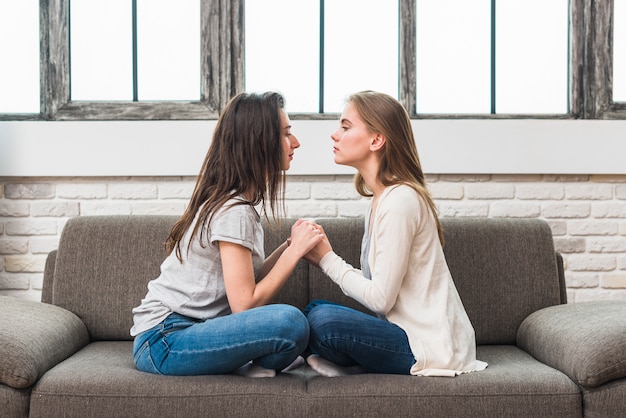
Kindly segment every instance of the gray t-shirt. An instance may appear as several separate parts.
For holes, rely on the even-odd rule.
[[[149,282],[147,294],[139,306],[132,310],[134,323],[129,333],[134,336],[157,325],[173,312],[197,319],[204,320],[230,314],[231,310],[227,300],[218,242],[225,241],[239,244],[251,250],[254,271],[256,276],[264,261],[263,232],[259,214],[253,207],[247,204],[230,205],[235,201],[230,200],[216,213],[208,227],[198,231],[190,245],[189,239],[199,215],[181,240],[182,263],[178,260],[174,250],[162,263],[160,276]]]

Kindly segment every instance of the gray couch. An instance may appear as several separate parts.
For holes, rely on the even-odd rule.
[[[131,310],[145,294],[147,281],[157,276],[163,256],[163,243],[175,218],[168,216],[105,216],[73,218],[66,224],[58,247],[47,259],[41,303],[0,296],[0,417],[67,417],[114,416],[127,417],[268,416],[274,417],[385,416],[490,416],[497,417],[532,416],[596,417],[623,416],[626,406],[626,302],[612,301],[567,304],[561,257],[555,253],[550,227],[541,220],[444,218],[447,260],[464,304],[476,331],[478,358],[489,363],[487,370],[451,378],[368,374],[334,378],[319,377],[307,366],[265,380],[228,375],[184,377],[150,375],[135,370],[132,357]],[[358,307],[315,268],[302,261],[276,300],[303,308],[311,299],[324,298]],[[363,227],[361,219],[320,219],[336,251],[356,266]],[[266,229],[266,246],[270,251],[286,238],[291,220],[278,227]]]

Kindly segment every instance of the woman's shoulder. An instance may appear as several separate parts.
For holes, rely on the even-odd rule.
[[[214,219],[225,218],[244,218],[256,221],[260,221],[260,216],[256,209],[248,202],[244,199],[239,197],[228,199],[215,214]]]
[[[415,189],[409,185],[403,184],[389,186],[381,197],[379,204],[379,208],[386,212],[395,213],[399,215],[404,214],[406,215],[411,214],[416,215],[425,209],[425,201]]]
[[[414,188],[409,185],[405,184],[399,184],[386,187],[381,203],[383,200],[387,202],[396,203],[400,202],[406,204],[411,204],[411,202],[417,203],[421,200],[419,194]]]

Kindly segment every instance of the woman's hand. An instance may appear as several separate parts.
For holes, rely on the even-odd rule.
[[[304,257],[309,263],[319,268],[319,262],[327,253],[332,251],[332,247],[326,235],[321,226],[316,224],[317,228],[321,231],[323,236],[322,240],[315,245]]]
[[[325,238],[324,230],[318,225],[315,222],[302,219],[298,219],[291,229],[290,243],[289,247],[291,251],[295,251],[299,257],[303,257]]]
[[[256,282],[253,268],[251,251],[241,245],[223,241],[219,241],[226,293],[232,313],[240,312],[255,307],[264,305],[270,302],[287,280],[301,258],[323,241],[325,236],[322,228],[314,222],[301,219],[292,225],[290,243],[281,245],[265,262],[259,273],[260,280]]]

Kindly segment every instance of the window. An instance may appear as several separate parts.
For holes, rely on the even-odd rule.
[[[568,112],[568,0],[507,0],[491,2],[495,10],[495,102],[492,106],[496,113],[513,114],[564,114]]]
[[[346,96],[353,92],[367,89],[381,91],[397,97],[398,91],[398,17],[399,13],[398,2],[386,0],[330,0],[325,2],[324,11],[324,90],[323,94],[324,112],[341,112],[344,106]]]
[[[417,0],[416,16],[416,103],[417,113],[489,113],[491,108],[491,32],[490,5],[489,1],[473,2],[450,0],[437,1]]]
[[[296,9],[290,0],[246,0],[245,90],[276,90],[285,94],[289,111],[305,113],[341,113],[346,97],[352,92],[367,89],[382,91],[397,97],[398,91],[398,4],[387,0],[300,0]]]
[[[120,34],[126,40],[133,19],[138,25],[133,32],[136,39],[134,43],[129,40],[122,48],[128,50],[128,45],[136,45],[136,65],[129,64],[127,59],[121,59],[123,69],[115,72],[125,80],[132,74],[133,82],[121,81],[122,87],[114,93],[118,101],[97,100],[97,93],[88,90],[103,81],[109,74],[93,76],[87,68],[93,64],[83,62],[71,63],[73,55],[68,48],[71,38],[71,26],[77,26],[96,42],[100,41],[85,28],[81,29],[76,17],[71,24],[69,0],[48,0],[42,2],[42,44],[47,45],[42,54],[42,65],[46,72],[42,76],[42,91],[50,93],[42,97],[41,118],[56,120],[113,120],[210,119],[218,117],[219,111],[232,95],[243,89],[242,67],[243,35],[241,29],[243,0],[224,1],[216,0],[182,0],[176,3],[176,12],[168,10],[175,3],[162,1],[132,0],[136,7],[135,20],[128,9],[131,2],[118,0],[106,3],[108,8],[119,8],[115,19],[121,19]],[[169,61],[184,59],[188,64],[184,67],[192,71],[172,75],[167,60],[161,60],[159,55],[163,48],[176,51],[181,42],[188,42],[188,32],[200,33],[198,42],[190,41],[200,51],[169,59]],[[182,81],[174,92],[166,92],[159,84],[172,77]],[[69,73],[73,70],[79,79],[73,89]],[[163,39],[176,39],[174,45],[165,45]],[[199,16],[199,32],[195,21],[191,15]],[[75,37],[73,46],[81,48],[80,41]],[[130,84],[134,90],[130,100],[128,95]],[[199,72],[200,76],[198,81],[194,71]],[[156,25],[146,24],[152,20]],[[76,13],[81,13],[79,4]],[[114,50],[108,54],[120,53]],[[85,76],[85,83],[79,78]],[[196,6],[199,1],[199,14]]]
[[[613,43],[613,100],[616,102],[626,102],[626,0],[615,0],[613,19],[614,24],[613,29],[614,42]]]
[[[174,8],[168,0],[110,0],[106,2],[94,2],[90,0],[72,0],[70,4],[70,43],[71,57],[70,78],[71,100],[95,101],[188,100],[200,101],[200,0],[186,0],[178,2]]]
[[[317,112],[320,105],[318,99],[320,84],[319,70],[320,66],[320,47],[319,0],[298,0],[298,7],[292,7],[294,0],[246,0],[245,9],[245,77],[244,88],[248,91],[278,91],[285,95],[289,112]]]
[[[0,54],[3,58],[0,68],[0,113],[25,114],[38,114],[40,109],[39,70],[39,15],[38,2],[32,1],[2,1],[0,5]]]
[[[288,110],[300,118],[334,118],[348,93],[365,88],[385,91],[399,98],[414,118],[626,118],[625,67],[625,0],[553,0],[547,3],[539,0],[484,0],[469,2],[461,0],[299,0],[297,8],[287,0],[183,0],[175,3],[177,11],[167,10],[165,0],[110,0],[91,25],[81,27],[81,6],[99,4],[85,0],[47,0],[2,3],[0,17],[0,53],[21,64],[0,67],[0,120],[33,119],[62,120],[155,119],[214,119],[228,99],[239,91],[275,89],[286,93]],[[114,26],[106,44],[93,35]],[[169,61],[160,59],[160,50],[182,54]],[[90,49],[80,45],[86,38],[100,55],[89,58]],[[174,61],[186,63],[183,74],[167,65]],[[111,56],[124,55],[119,66],[110,66]],[[18,79],[22,83],[18,94],[10,89],[17,84],[6,81]],[[119,78],[113,87],[107,81],[119,72]],[[35,38],[39,26],[41,52]],[[40,4],[38,24],[34,4]],[[164,85],[175,87],[167,92]],[[105,22],[99,30],[97,21]],[[38,54],[41,62],[33,63]]]
[[[415,19],[405,19],[404,25],[416,25],[416,51],[404,51],[404,57],[416,56],[416,113],[454,113],[564,114],[568,113],[568,0],[551,1],[549,5],[541,5],[541,0],[525,1],[520,0],[469,2],[462,0],[415,0]],[[366,89],[383,91],[398,97],[399,53],[399,6],[411,7],[411,2],[347,0],[337,1],[311,0],[301,3],[302,7],[294,11],[285,0],[247,0],[246,5],[246,52],[245,87],[252,90],[277,89],[296,99],[289,110],[299,112],[340,112],[345,98],[350,92]],[[290,65],[274,65],[291,56]],[[533,31],[524,30],[526,26],[533,26]]]
[[[568,0],[508,0],[504,1],[488,0],[468,2],[463,0],[416,0],[416,108],[418,114],[498,114],[513,115],[566,114],[568,110]]]
[[[613,79],[614,73],[613,58],[615,52],[617,57],[623,56],[621,52],[616,52],[615,46],[623,43],[623,35],[620,35],[620,40],[615,40],[611,33],[621,34],[617,28],[623,14],[622,9],[624,0],[609,0],[601,1],[579,0],[570,0],[573,6],[571,27],[578,30],[572,30],[570,53],[572,57],[572,68],[570,85],[572,86],[571,105],[573,116],[589,119],[626,119],[626,103],[615,102],[613,98]],[[618,13],[614,21],[613,16],[614,10]],[[618,75],[618,80],[623,76]]]
[[[110,0],[106,2],[96,2],[85,0],[71,0],[70,5],[70,49],[71,53],[70,68],[70,100],[100,101],[132,100],[133,86],[133,26],[130,3],[125,0]]]

